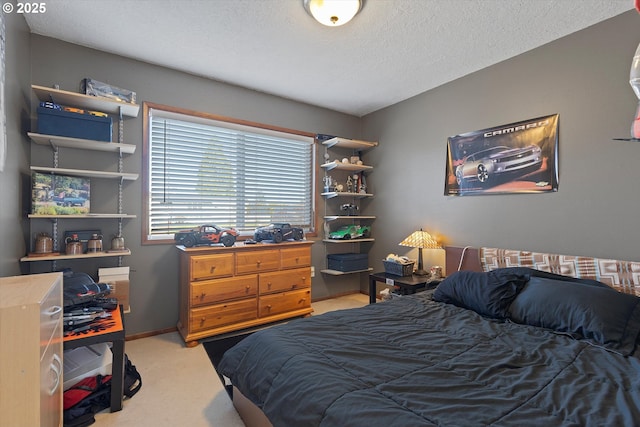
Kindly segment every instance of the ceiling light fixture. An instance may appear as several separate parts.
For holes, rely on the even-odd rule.
[[[344,25],[348,22],[361,10],[364,0],[303,0],[305,10],[315,19],[323,25],[332,27]]]

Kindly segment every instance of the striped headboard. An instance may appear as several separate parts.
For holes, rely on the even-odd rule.
[[[490,271],[498,268],[522,266],[557,274],[579,278],[584,278],[597,280],[606,284],[621,292],[640,296],[640,262],[621,261],[617,260],[593,258],[580,256],[573,256],[505,249],[489,248],[481,247],[479,251],[480,263],[484,271]]]

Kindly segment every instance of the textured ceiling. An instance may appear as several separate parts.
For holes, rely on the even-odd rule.
[[[345,26],[329,28],[316,23],[305,11],[300,0],[48,0],[46,13],[24,15],[31,32],[89,47],[338,111],[361,116],[401,101],[634,8],[633,0],[366,0],[361,13]]]

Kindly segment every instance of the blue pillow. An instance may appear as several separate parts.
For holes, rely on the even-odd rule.
[[[520,274],[510,269],[499,269],[487,272],[458,271],[445,278],[434,291],[433,300],[446,303],[450,303],[460,307],[470,309],[484,316],[500,319],[506,319],[509,314],[509,307],[521,288],[522,289],[529,278],[529,274]]]
[[[509,309],[509,316],[511,320],[518,323],[541,327],[570,335],[577,339],[583,339],[612,351],[626,356],[633,352],[640,329],[640,298],[635,296],[618,292],[612,288],[588,285],[576,282],[536,277],[532,277],[513,301]]]

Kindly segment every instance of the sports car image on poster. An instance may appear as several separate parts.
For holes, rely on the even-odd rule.
[[[541,148],[535,145],[531,145],[523,148],[512,148],[504,146],[500,146],[480,151],[471,155],[464,159],[462,164],[458,165],[456,169],[456,176],[458,185],[462,184],[464,180],[476,180],[482,183],[487,183],[497,175],[517,172],[529,169],[539,169],[542,163]]]
[[[447,164],[445,183],[445,195],[466,195],[508,193],[531,193],[557,191],[557,160],[558,114],[458,135],[448,138]]]

